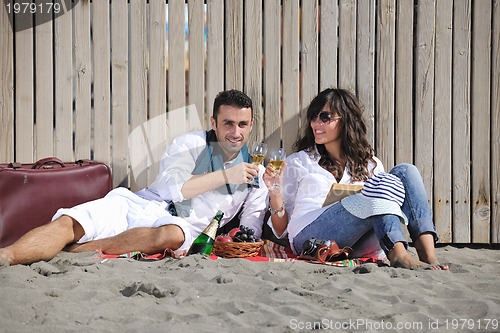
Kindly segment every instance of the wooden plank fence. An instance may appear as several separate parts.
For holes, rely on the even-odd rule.
[[[302,126],[307,104],[321,90],[330,86],[347,88],[355,92],[364,103],[369,138],[387,170],[399,162],[415,163],[422,173],[441,243],[500,243],[500,52],[500,0],[210,0],[113,0],[109,1],[59,0],[49,9],[44,0],[22,1],[6,0],[0,6],[0,162],[31,162],[47,156],[55,156],[66,161],[87,158],[103,161],[113,166],[114,186],[125,186],[135,190],[146,186],[154,179],[163,150],[173,137],[187,131],[209,128],[214,96],[221,90],[233,88],[245,91],[254,101],[255,125],[251,140],[265,140],[276,147],[282,139],[288,153]]]

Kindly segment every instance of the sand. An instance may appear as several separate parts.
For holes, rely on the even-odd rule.
[[[439,260],[450,265],[450,271],[414,271],[371,264],[366,264],[356,267],[334,267],[304,262],[253,262],[243,259],[225,259],[213,260],[203,255],[194,255],[180,259],[168,258],[158,261],[148,262],[122,258],[102,260],[94,259],[95,253],[70,254],[62,252],[48,262],[0,268],[0,331],[5,332],[303,332],[316,328],[338,332],[490,332],[500,331],[500,248],[487,246],[480,247],[447,245],[437,248]]]

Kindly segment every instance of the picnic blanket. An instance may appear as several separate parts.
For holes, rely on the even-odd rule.
[[[357,258],[339,261],[322,263],[318,261],[315,261],[299,259],[297,257],[292,251],[290,247],[285,247],[268,240],[264,240],[264,243],[260,250],[258,255],[253,257],[248,257],[242,258],[247,260],[261,262],[277,262],[304,261],[317,264],[322,264],[340,267],[354,267],[369,262],[380,264],[386,263],[387,259],[371,258]],[[138,251],[131,252],[119,255],[110,255],[99,252],[95,259],[122,258],[129,258],[139,260],[160,260],[168,256],[179,258],[170,249],[166,249],[164,252],[151,255]],[[210,257],[213,260],[218,260],[222,258],[212,254]]]

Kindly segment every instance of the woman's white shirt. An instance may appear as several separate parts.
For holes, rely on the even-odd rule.
[[[305,227],[317,218],[328,207],[321,207],[328,194],[332,185],[337,182],[334,176],[318,164],[320,157],[309,152],[303,150],[293,154],[286,158],[287,165],[283,177],[282,193],[289,219],[287,227],[284,233],[279,237],[272,226],[271,218],[268,220],[268,224],[272,229],[275,235],[280,238],[288,235],[289,240],[293,249],[293,238]],[[373,171],[373,175],[384,172],[384,168],[381,161],[377,158],[373,157],[377,165],[369,160],[368,167],[369,172]],[[352,177],[346,167],[339,184],[346,184],[361,185],[365,182],[357,181],[352,181]]]

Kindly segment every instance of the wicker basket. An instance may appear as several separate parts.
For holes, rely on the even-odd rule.
[[[263,241],[257,242],[223,242],[215,241],[213,249],[212,254],[216,255],[220,257],[229,258],[234,258],[253,257],[258,254],[260,249],[264,243]]]

